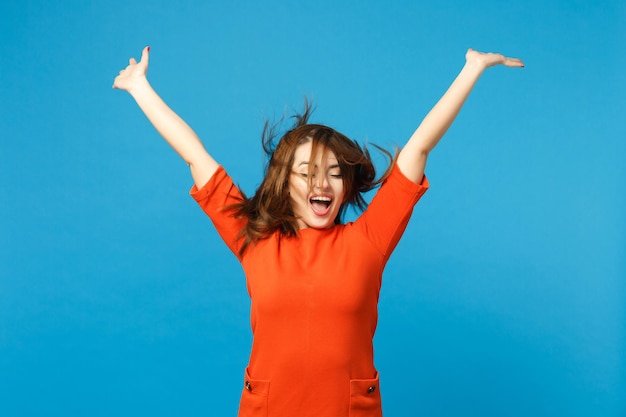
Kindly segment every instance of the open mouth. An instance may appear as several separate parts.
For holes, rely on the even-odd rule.
[[[332,198],[327,196],[312,196],[309,201],[314,212],[317,215],[323,216],[327,213],[332,202]]]

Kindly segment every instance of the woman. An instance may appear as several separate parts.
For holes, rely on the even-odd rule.
[[[405,229],[414,205],[429,186],[424,174],[427,157],[452,123],[476,82],[486,68],[500,64],[511,67],[524,67],[520,60],[496,54],[485,54],[469,49],[466,54],[466,64],[448,90],[426,117],[380,179],[376,180],[373,166],[367,150],[327,126],[308,124],[309,107],[272,150],[272,134],[264,131],[264,145],[270,156],[266,176],[254,196],[245,198],[219,164],[210,156],[193,130],[162,101],[146,80],[150,49],[146,46],[139,63],[131,57],[129,65],[116,77],[113,87],[128,91],[158,131],[189,165],[194,182],[191,194],[211,219],[225,242],[242,263],[251,300],[251,322],[254,338],[249,364],[245,373],[239,416],[313,416],[317,417],[378,416],[382,415],[378,374],[374,367],[372,342],[377,322],[377,304],[383,268]],[[361,194],[384,182],[363,214],[353,223],[341,224],[340,215],[348,205],[366,206]]]

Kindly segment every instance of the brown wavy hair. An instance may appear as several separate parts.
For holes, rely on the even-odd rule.
[[[262,135],[262,146],[268,158],[264,178],[254,195],[248,199],[244,194],[242,202],[229,207],[237,218],[243,218],[247,220],[239,235],[244,241],[240,251],[241,256],[249,246],[277,232],[286,237],[296,237],[299,229],[297,219],[293,211],[289,194],[289,180],[293,165],[296,148],[302,144],[312,142],[309,170],[313,169],[313,161],[318,152],[332,151],[338,160],[345,193],[344,201],[335,220],[335,224],[340,224],[346,209],[350,206],[363,210],[368,206],[362,194],[371,190],[380,184],[389,176],[397,156],[397,150],[394,154],[376,145],[372,145],[384,154],[389,160],[389,165],[381,177],[376,180],[376,171],[368,150],[366,146],[361,147],[358,143],[326,125],[307,123],[313,110],[309,102],[305,99],[303,113],[292,116],[295,120],[293,126],[276,141],[282,120],[272,125],[266,120]]]

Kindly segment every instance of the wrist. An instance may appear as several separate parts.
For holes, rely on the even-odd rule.
[[[464,72],[472,75],[476,77],[479,77],[485,71],[486,67],[482,62],[474,60],[470,60],[472,61],[466,61],[466,62],[462,70],[462,72]]]
[[[137,77],[129,88],[128,93],[135,98],[136,98],[142,95],[146,92],[151,90],[152,88],[146,77],[142,76],[143,77]]]

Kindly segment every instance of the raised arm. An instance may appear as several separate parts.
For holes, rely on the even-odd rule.
[[[168,143],[182,158],[190,167],[192,177],[197,187],[202,187],[211,177],[218,167],[218,163],[209,155],[198,137],[188,124],[177,115],[158,95],[151,86],[146,77],[149,60],[149,46],[143,49],[141,60],[137,62],[133,57],[129,61],[129,65],[114,79],[113,88],[127,91],[134,99],[152,124]]]
[[[482,53],[469,49],[466,54],[466,64],[443,96],[427,115],[401,151],[398,157],[397,163],[402,173],[415,183],[421,182],[429,153],[434,148],[453,122],[478,79],[486,68],[500,64],[510,67],[524,67],[522,60],[506,57],[500,54]]]

